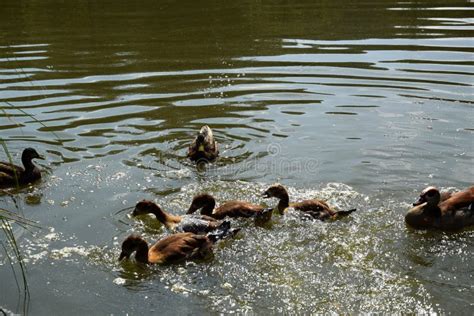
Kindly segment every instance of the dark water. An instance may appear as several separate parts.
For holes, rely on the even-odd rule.
[[[460,189],[474,183],[473,159],[474,155],[473,41],[474,7],[469,1],[274,1],[204,1],[185,3],[170,1],[3,1],[0,15],[0,134],[17,160],[23,147],[32,146],[48,158],[40,164],[46,175],[41,183],[21,191],[15,198],[0,195],[0,207],[14,209],[16,204],[25,216],[39,222],[41,229],[15,231],[26,260],[31,297],[27,305],[30,314],[108,314],[171,313],[187,314],[245,312],[261,313],[302,312],[431,312],[468,314],[473,307],[474,237],[472,230],[451,234],[407,230],[402,217],[421,189],[430,184],[446,189]],[[154,199],[166,209],[181,215],[195,193],[208,191],[216,195],[219,201],[235,198],[271,205],[276,201],[261,200],[260,193],[275,181],[288,186],[292,200],[318,196],[338,208],[357,207],[359,212],[342,221],[330,224],[300,220],[295,214],[274,218],[269,228],[257,228],[245,220],[240,238],[219,244],[212,261],[146,269],[116,262],[121,241],[133,231],[153,241],[167,233],[151,220],[138,221],[129,217],[130,207],[143,198]],[[206,170],[198,171],[185,159],[186,145],[202,124],[211,125],[221,146],[222,159]],[[21,313],[21,300],[5,254],[0,252],[0,308]]]

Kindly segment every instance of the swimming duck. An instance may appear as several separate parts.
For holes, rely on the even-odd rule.
[[[201,194],[194,197],[190,207],[189,207],[187,214],[192,214],[199,209],[201,209],[201,215],[209,216],[218,219],[222,219],[226,217],[236,218],[238,217],[251,218],[251,217],[255,218],[255,223],[259,225],[266,223],[271,219],[273,208],[267,208],[247,202],[234,200],[225,202],[215,209],[216,203],[215,198],[209,194]]]
[[[280,199],[277,208],[278,212],[283,215],[286,209],[290,207],[309,215],[314,218],[320,220],[335,219],[346,216],[357,210],[353,209],[346,211],[335,211],[331,209],[327,203],[321,200],[316,199],[304,200],[300,202],[294,203],[289,203],[289,196],[286,189],[280,184],[276,184],[267,189],[263,194],[263,198],[269,198],[274,197]]]
[[[219,221],[212,217],[203,215],[173,215],[166,212],[158,205],[151,201],[144,200],[137,203],[133,212],[132,213],[133,216],[137,216],[151,213],[155,215],[158,220],[168,229],[173,232],[188,232],[196,234],[203,234],[231,224],[229,222]]]
[[[0,187],[13,187],[17,185],[22,185],[30,183],[35,181],[41,178],[41,173],[39,169],[33,164],[32,159],[45,159],[39,155],[35,149],[31,148],[27,148],[23,151],[21,159],[24,167],[19,166],[6,162],[0,162]]]
[[[214,139],[212,131],[209,126],[205,125],[200,130],[197,136],[188,148],[188,152],[187,156],[191,161],[196,162],[212,162],[218,157],[219,153],[217,142]]]
[[[444,195],[445,199],[443,201],[443,196],[436,187],[430,186],[423,190],[420,195],[418,201],[414,203],[414,207],[409,210],[405,217],[405,221],[408,225],[418,229],[436,228],[443,230],[456,230],[467,226],[474,225],[474,186],[460,192],[450,194],[450,196]]]
[[[224,229],[205,235],[199,235],[191,233],[177,233],[163,238],[150,247],[144,239],[136,235],[132,235],[126,238],[122,244],[119,260],[127,259],[136,251],[135,257],[136,261],[143,263],[162,264],[177,263],[185,260],[194,259],[202,259],[207,257],[212,254],[212,246],[216,241],[224,238],[228,235],[228,231]]]

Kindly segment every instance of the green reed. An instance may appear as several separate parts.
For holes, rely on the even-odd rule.
[[[12,273],[17,286],[19,297],[23,297],[23,314],[28,314],[28,305],[30,294],[27,278],[27,270],[24,258],[22,254],[18,243],[14,234],[14,230],[12,224],[19,226],[24,229],[27,230],[32,227],[40,228],[35,222],[34,222],[25,218],[24,216],[15,212],[0,207],[0,227],[6,239],[0,241],[1,248],[3,249],[6,258],[12,270]],[[0,138],[0,144],[10,163],[12,163],[12,157],[4,140]],[[18,178],[15,172],[16,189],[20,189]],[[13,195],[7,191],[0,190],[0,193],[13,197]],[[19,268],[19,274],[16,268],[18,264]],[[18,206],[15,207],[19,210]]]

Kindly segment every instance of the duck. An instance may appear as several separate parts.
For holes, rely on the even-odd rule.
[[[188,149],[187,157],[194,162],[211,162],[215,161],[219,154],[218,145],[214,138],[212,130],[209,126],[205,125],[200,130],[198,134],[191,144]]]
[[[316,199],[303,200],[303,201],[295,203],[290,203],[288,193],[285,187],[279,184],[276,184],[271,186],[262,194],[264,198],[278,198],[279,202],[276,208],[282,216],[287,208],[291,207],[306,214],[311,216],[312,218],[324,221],[331,219],[337,219],[346,216],[357,210],[353,209],[345,211],[335,211],[324,201]]]
[[[159,240],[150,247],[145,239],[137,235],[132,234],[123,241],[121,248],[121,252],[119,256],[119,261],[130,258],[135,251],[135,261],[146,264],[171,264],[193,259],[204,259],[212,255],[212,246],[219,240],[228,236],[228,230],[224,229],[205,235],[195,234],[188,232],[172,234]]]
[[[228,201],[215,208],[216,204],[215,198],[211,195],[207,193],[203,193],[195,196],[186,214],[192,214],[201,208],[201,215],[208,216],[217,219],[223,219],[227,217],[234,218],[254,218],[257,225],[261,225],[266,223],[271,220],[273,209],[271,208],[265,208],[262,206],[243,201],[234,200]]]
[[[32,159],[44,159],[44,157],[38,154],[36,150],[32,148],[27,148],[23,150],[21,159],[23,167],[6,162],[0,162],[0,187],[14,187],[18,185],[24,185],[35,181],[41,179],[41,172],[39,168],[33,163]]]
[[[437,188],[433,186],[429,186],[422,191],[418,200],[405,216],[405,221],[407,225],[416,229],[429,229],[431,228],[443,230],[458,230],[468,226],[474,225],[474,185],[462,191],[443,196]]]
[[[196,234],[204,234],[220,228],[230,226],[230,222],[226,221],[220,221],[212,217],[203,215],[173,215],[166,212],[157,204],[148,200],[143,200],[137,203],[132,213],[133,216],[138,216],[148,214],[153,214],[166,228],[172,232],[188,232]]]

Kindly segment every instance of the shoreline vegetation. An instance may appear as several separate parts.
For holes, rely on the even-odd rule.
[[[27,268],[22,254],[14,233],[14,229],[13,225],[17,225],[23,229],[29,230],[27,229],[32,226],[38,227],[35,223],[27,219],[22,215],[20,214],[20,210],[14,196],[7,191],[1,189],[0,193],[1,198],[5,201],[6,197],[12,197],[17,212],[12,211],[2,207],[0,207],[0,214],[1,230],[4,236],[0,241],[0,245],[11,268],[14,279],[17,286],[19,301],[21,301],[23,314],[27,314],[28,310],[28,303],[30,298],[30,294],[27,277]],[[12,162],[12,158],[7,146],[5,140],[0,138],[0,143],[11,164]],[[0,305],[0,311],[5,314],[5,312]],[[17,180],[16,188],[19,189],[18,178]]]
[[[17,225],[19,229],[30,231],[31,228],[41,228],[37,223],[26,218],[21,212],[20,206],[15,196],[8,190],[0,189],[0,198],[6,204],[8,198],[12,199],[16,212],[4,207],[0,207],[0,219],[1,227],[0,231],[3,232],[4,237],[0,239],[0,246],[5,255],[5,258],[11,268],[12,274],[16,284],[18,293],[18,301],[23,314],[27,316],[30,297],[30,293],[27,276],[27,267],[14,231]],[[25,111],[16,107],[8,101],[2,101],[11,108],[18,111],[32,119],[43,126],[47,127],[44,123]],[[0,145],[7,158],[9,163],[13,164],[12,156],[8,148],[6,140],[0,137]],[[17,175],[15,174],[16,184],[14,190],[21,190]],[[7,314],[0,304],[0,313]],[[1,109],[4,114],[8,116],[5,110]],[[53,131],[53,135],[58,139],[57,135]]]

